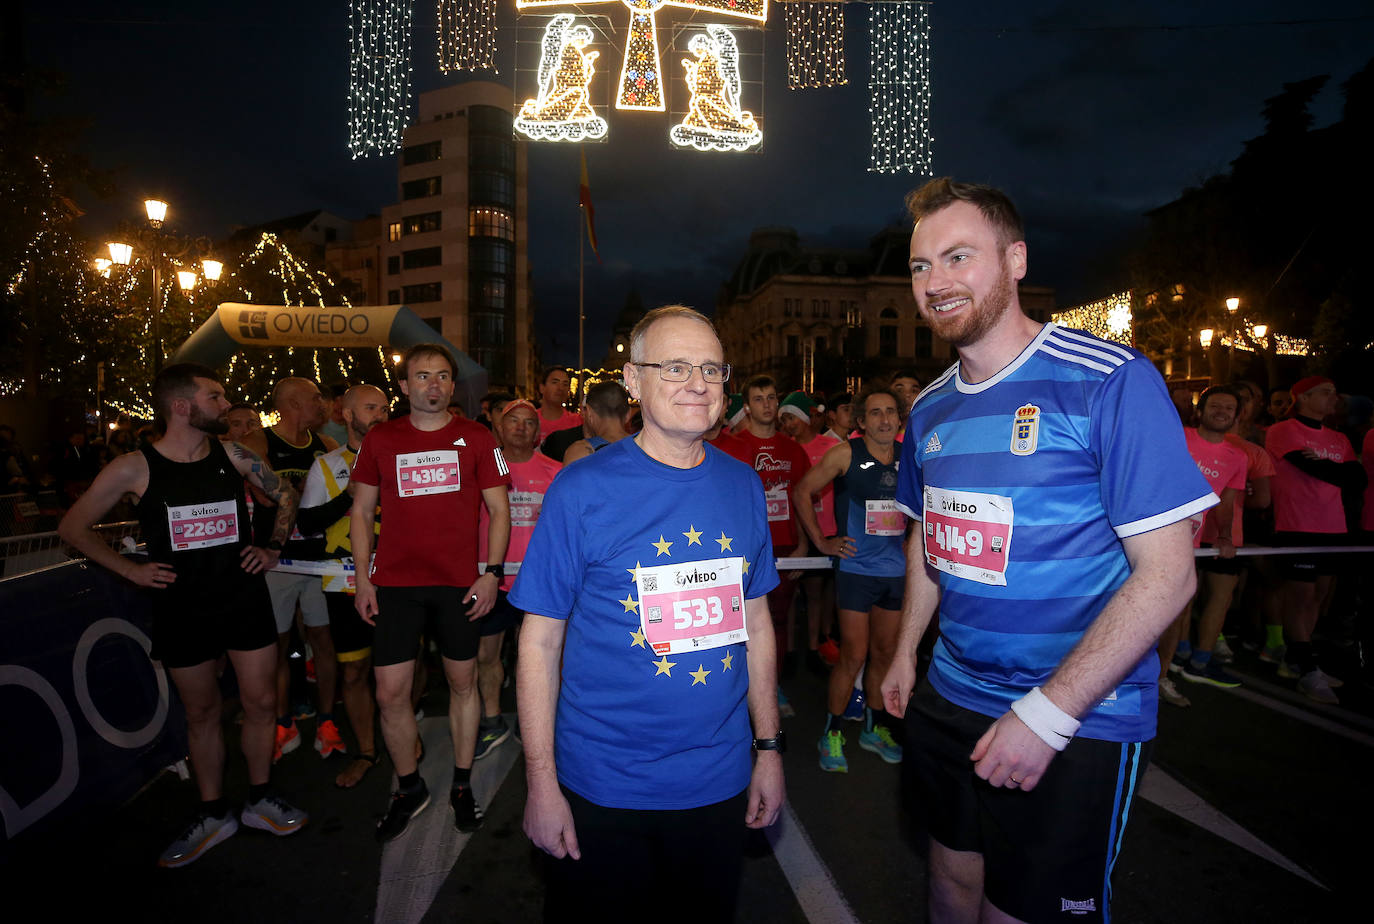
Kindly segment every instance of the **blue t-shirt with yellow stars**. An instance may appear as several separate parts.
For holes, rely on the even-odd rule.
[[[568,620],[555,729],[555,756],[560,783],[596,804],[616,808],[670,810],[696,808],[734,797],[748,786],[751,769],[746,646],[727,631],[742,622],[742,601],[722,586],[726,575],[736,574],[745,599],[761,598],[778,585],[761,481],[752,469],[708,445],[702,464],[684,471],[648,457],[633,439],[623,439],[563,471],[553,480],[510,597],[511,604],[528,613]]]

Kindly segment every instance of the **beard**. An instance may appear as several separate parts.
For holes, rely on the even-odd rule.
[[[1004,266],[1002,275],[985,297],[973,300],[970,309],[960,316],[942,322],[940,314],[931,310],[927,321],[936,335],[956,348],[974,344],[995,327],[1011,306],[1015,285],[1008,268]]]
[[[207,434],[217,436],[229,433],[229,424],[226,416],[220,417],[212,417],[205,413],[197,406],[193,406],[188,419],[189,425]]]

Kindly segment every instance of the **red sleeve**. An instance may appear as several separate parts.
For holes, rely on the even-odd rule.
[[[484,427],[476,426],[477,436],[471,440],[480,447],[477,458],[477,482],[480,489],[484,490],[488,488],[504,485],[509,488],[511,483],[508,466],[503,457],[500,450],[491,434]]]
[[[379,437],[374,436],[378,432],[374,430],[365,436],[359,449],[350,478],[375,487],[380,486],[380,475],[376,453],[376,447]]]

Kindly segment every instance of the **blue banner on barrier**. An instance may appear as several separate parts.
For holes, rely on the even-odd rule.
[[[185,722],[166,673],[149,659],[149,628],[140,591],[97,567],[75,562],[0,582],[0,742],[0,816],[4,840],[93,806],[114,806],[132,796],[159,771],[185,756]]]

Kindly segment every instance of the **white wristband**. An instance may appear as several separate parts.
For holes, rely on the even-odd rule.
[[[1062,751],[1080,728],[1081,722],[1059,709],[1042,691],[1040,687],[1035,687],[1020,699],[1011,704],[1011,711],[1045,743],[1057,751]]]

